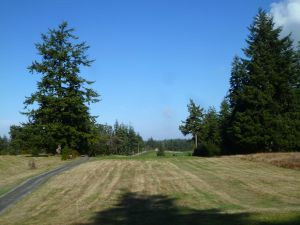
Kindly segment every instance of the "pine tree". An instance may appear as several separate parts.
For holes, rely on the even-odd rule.
[[[197,149],[198,145],[198,137],[201,132],[203,128],[202,126],[203,120],[203,116],[204,116],[203,112],[203,108],[199,107],[201,106],[196,105],[192,99],[190,99],[190,103],[187,105],[189,114],[188,118],[184,121],[182,121],[182,125],[179,126],[180,131],[185,135],[189,134],[193,134],[192,135],[195,141],[195,146]]]
[[[1,154],[5,154],[9,153],[9,144],[10,142],[8,138],[4,135],[2,138],[0,135],[0,156]]]
[[[93,83],[80,76],[80,71],[82,67],[89,67],[93,61],[88,59],[86,52],[89,47],[85,42],[80,43],[76,43],[77,38],[73,33],[75,29],[69,29],[67,23],[63,22],[57,29],[49,29],[48,33],[42,35],[42,42],[35,45],[41,58],[39,61],[34,61],[28,69],[32,73],[37,73],[42,75],[41,79],[37,84],[37,91],[27,98],[24,103],[27,111],[23,113],[27,115],[29,120],[26,126],[30,126],[35,128],[41,136],[42,143],[46,151],[50,152],[54,152],[58,144],[64,145],[77,150],[81,153],[87,153],[89,143],[92,138],[92,129],[95,118],[90,115],[88,105],[97,101],[98,94],[93,90],[86,86]],[[30,109],[31,104],[37,106]]]
[[[295,92],[295,86],[297,78],[295,56],[291,41],[289,36],[280,39],[281,28],[275,28],[272,17],[268,16],[265,11],[260,10],[253,23],[249,28],[250,34],[247,40],[248,47],[244,49],[245,59],[234,58],[231,80],[231,86],[229,96],[232,114],[230,119],[229,134],[230,142],[234,144],[235,150],[252,152],[270,150],[268,151],[290,150],[299,146],[296,139],[300,139],[298,129],[294,124],[298,116]]]
[[[203,122],[203,129],[201,138],[201,142],[209,143],[213,144],[217,146],[220,146],[221,142],[220,131],[219,117],[214,107],[210,107],[204,115]]]
[[[223,98],[225,99],[221,102],[219,114],[219,121],[220,137],[221,141],[220,146],[223,154],[229,153],[227,152],[231,150],[230,149],[231,144],[227,141],[229,141],[228,134],[228,129],[230,122],[231,110],[229,100],[228,98]]]

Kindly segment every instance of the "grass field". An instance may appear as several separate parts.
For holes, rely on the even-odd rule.
[[[10,156],[2,155],[0,158],[0,196],[2,195],[23,181],[30,177],[46,171],[50,169],[54,168],[67,162],[61,160],[60,157],[28,157],[23,155],[17,156]],[[28,164],[30,160],[35,160],[36,169],[30,169]]]
[[[260,224],[267,225],[300,224],[300,174],[299,170],[281,168],[265,163],[243,160],[237,157],[200,158],[183,156],[155,157],[155,153],[151,152],[137,157],[108,157],[98,158],[52,178],[39,189],[19,202],[12,208],[0,216],[0,224],[44,224],[64,224],[91,225],[95,224],[110,225],[201,225],[207,224],[226,225]]]

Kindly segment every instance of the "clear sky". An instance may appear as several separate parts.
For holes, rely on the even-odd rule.
[[[21,114],[24,98],[36,90],[36,82],[41,76],[29,74],[27,67],[38,57],[34,44],[40,41],[40,34],[46,32],[48,28],[55,28],[63,21],[67,21],[71,27],[75,27],[77,36],[90,45],[89,56],[96,60],[91,68],[85,69],[82,75],[88,79],[96,81],[93,88],[101,94],[101,101],[91,106],[91,114],[99,116],[97,122],[112,124],[117,120],[131,125],[146,139],[151,137],[159,139],[183,137],[178,129],[181,120],[186,119],[189,97],[205,108],[212,106],[218,108],[229,87],[229,80],[232,57],[237,54],[241,55],[241,48],[245,46],[245,40],[248,34],[247,28],[260,7],[277,15],[278,21],[284,13],[281,8],[288,9],[288,4],[299,0],[280,1],[264,0],[217,0],[213,1],[195,0],[135,0],[105,0],[54,0],[44,1],[0,0],[0,23],[1,27],[0,46],[0,135],[7,134],[10,125],[27,121]],[[287,21],[281,19],[282,25]]]

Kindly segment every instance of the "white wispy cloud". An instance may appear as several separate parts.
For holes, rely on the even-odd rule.
[[[292,32],[292,37],[296,42],[300,41],[300,0],[282,0],[284,1],[273,3],[271,4],[271,8],[270,12],[274,19],[274,21],[277,26],[281,26],[283,29],[282,33],[283,35],[287,35]]]

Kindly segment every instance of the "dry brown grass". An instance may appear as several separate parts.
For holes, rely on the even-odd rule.
[[[246,155],[240,156],[241,159],[245,159],[251,161],[258,162],[262,162],[267,163],[280,167],[294,169],[300,169],[300,152],[293,152],[289,153],[261,153]]]
[[[8,191],[15,186],[19,184],[23,181],[30,177],[46,171],[50,169],[54,168],[67,162],[61,160],[60,157],[53,156],[49,157],[27,157],[23,155],[17,156],[9,156],[5,155],[0,157],[0,195],[1,195]],[[35,169],[32,169],[29,165],[32,160],[34,160]]]
[[[259,212],[272,213],[296,211],[300,213],[300,173],[296,170],[288,170],[259,163],[252,162],[233,157],[207,158],[179,157],[175,158],[152,160],[112,160],[108,159],[88,162],[53,178],[36,191],[22,200],[0,217],[0,224],[41,224],[45,225],[50,224],[54,225],[81,224],[92,223],[95,215],[104,215],[108,212],[113,212],[120,216],[116,210],[120,207],[120,201],[125,196],[132,195],[141,196],[138,200],[133,197],[133,203],[137,201],[145,201],[158,196],[174,200],[175,206],[179,209],[184,208],[194,212],[214,209],[229,214]],[[101,224],[124,224],[119,221],[100,223]],[[114,215],[109,214],[108,219],[115,220]],[[141,211],[142,215],[146,212]]]

